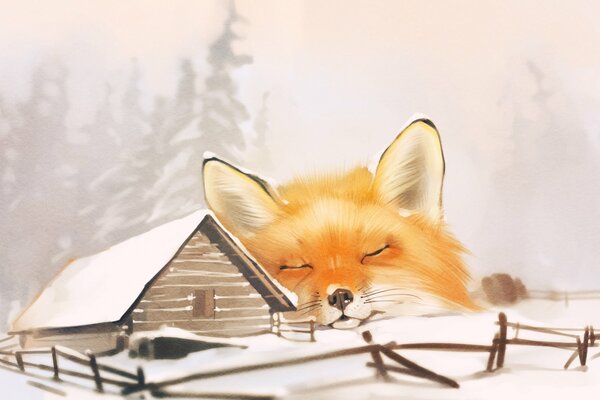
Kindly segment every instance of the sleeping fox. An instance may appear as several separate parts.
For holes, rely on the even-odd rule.
[[[438,131],[430,120],[422,118],[408,124],[381,156],[375,171],[371,172],[367,167],[358,167],[347,172],[302,177],[275,189],[264,180],[215,157],[205,159],[203,170],[204,186],[207,203],[225,227],[236,236],[261,265],[279,282],[298,296],[297,316],[314,317],[318,323],[339,328],[354,327],[374,314],[391,310],[406,313],[429,311],[433,308],[448,310],[472,310],[477,308],[470,298],[466,289],[469,275],[461,257],[465,249],[448,231],[444,222],[441,198],[445,164]]]

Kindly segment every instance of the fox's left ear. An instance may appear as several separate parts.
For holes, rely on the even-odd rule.
[[[204,161],[203,172],[204,190],[208,206],[213,210],[219,220],[235,235],[239,237],[250,237],[258,231],[272,223],[278,216],[280,202],[272,189],[267,182],[255,175],[243,171],[229,163],[212,156]]]
[[[441,219],[443,215],[441,197],[445,166],[440,137],[434,124],[429,119],[420,119],[414,121],[404,129],[382,155],[377,168],[374,180],[374,187],[383,201],[401,210],[419,213],[435,221]]]

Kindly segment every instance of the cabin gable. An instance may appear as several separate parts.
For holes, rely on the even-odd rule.
[[[271,313],[279,310],[281,306],[273,290],[269,291],[262,281],[263,277],[258,275],[248,267],[248,261],[237,254],[223,240],[226,236],[216,231],[219,227],[210,219],[206,218],[182,246],[180,250],[149,285],[131,311],[130,316],[133,331],[155,330],[164,325],[181,328],[201,335],[222,336],[241,336],[269,332]]]

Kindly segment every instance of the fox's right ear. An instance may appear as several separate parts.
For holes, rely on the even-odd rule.
[[[236,236],[249,237],[275,220],[279,210],[279,206],[273,191],[269,186],[267,182],[256,176],[245,172],[222,160],[213,157],[204,160],[203,173],[204,191],[208,206],[227,229],[231,230]]]
[[[441,199],[445,165],[440,138],[435,125],[425,117],[411,122],[398,136],[382,155],[375,174],[374,186],[379,195],[384,202],[400,210],[411,212],[416,212],[434,221],[441,219],[443,214],[442,209]]]

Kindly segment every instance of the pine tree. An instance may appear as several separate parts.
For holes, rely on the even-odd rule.
[[[69,105],[66,87],[68,73],[66,68],[60,61],[48,60],[33,70],[29,99],[16,105],[9,116],[10,136],[12,140],[11,179],[13,183],[11,191],[11,203],[7,211],[3,211],[2,235],[0,242],[9,247],[0,251],[0,274],[3,278],[6,292],[2,295],[9,299],[28,299],[37,291],[41,282],[47,281],[53,273],[53,268],[62,263],[72,244],[72,233],[69,229],[76,217],[77,202],[72,193],[75,182],[76,169],[65,156],[71,144],[65,121]],[[38,277],[25,286],[19,282],[21,277]]]
[[[115,116],[115,108],[113,100],[114,91],[107,83],[104,94],[92,121],[79,128],[80,142],[72,150],[71,157],[78,163],[77,189],[72,195],[79,198],[79,206],[77,212],[78,220],[73,229],[78,233],[74,239],[73,248],[77,249],[78,254],[91,254],[101,250],[107,245],[106,238],[98,234],[98,226],[110,205],[110,200],[112,195],[110,182],[115,176],[118,170],[120,152],[122,151],[118,144],[117,122]]]
[[[211,74],[205,81],[205,91],[202,97],[203,106],[200,119],[199,127],[204,144],[214,152],[231,160],[239,159],[240,152],[244,150],[246,146],[244,135],[240,127],[250,117],[246,108],[237,98],[237,87],[232,77],[233,70],[252,63],[252,57],[244,54],[236,54],[233,50],[233,43],[240,38],[233,30],[233,24],[244,20],[237,12],[233,3],[231,3],[229,15],[225,22],[222,33],[210,47],[208,63],[211,68]]]
[[[266,144],[266,136],[269,130],[268,100],[271,93],[265,92],[262,97],[261,105],[253,121],[253,130],[252,134],[249,138],[247,147],[243,154],[244,162],[252,166],[258,170],[265,171],[270,170],[273,166],[271,158],[268,152],[268,148]]]
[[[188,59],[184,59],[180,66],[180,74],[175,99],[170,102],[163,98],[156,99],[155,106],[152,116],[155,154],[153,183],[147,199],[151,210],[149,218],[149,222],[153,223],[166,217],[171,218],[188,213],[198,207],[200,195],[200,185],[196,176],[189,168],[192,158],[201,154],[201,149],[194,147],[199,144],[197,140],[189,139],[197,136],[195,129],[197,118],[196,110],[198,95],[195,88],[196,76],[192,62]]]
[[[205,86],[201,95],[195,92],[195,75],[191,62],[186,60],[182,64],[176,99],[171,109],[173,117],[163,127],[160,134],[159,146],[167,157],[161,164],[161,169],[151,192],[161,194],[156,198],[150,221],[159,220],[167,216],[171,218],[189,212],[203,204],[201,174],[204,151],[210,151],[235,162],[242,157],[246,144],[244,134],[240,126],[250,118],[245,106],[237,98],[237,88],[231,74],[238,68],[251,63],[252,59],[247,55],[233,53],[233,43],[240,38],[233,30],[234,23],[243,21],[232,4],[220,35],[210,46],[207,62],[210,68],[210,75],[204,80]],[[202,110],[196,114],[196,102],[199,98]]]
[[[10,110],[8,106],[2,98],[0,98],[0,149],[2,149],[0,155],[0,192],[4,200],[5,208],[0,211],[7,212],[16,192],[16,178],[14,168],[14,164],[18,156],[18,149],[17,147],[18,139],[14,130],[15,121],[14,114],[14,110]]]
[[[495,190],[492,204],[488,205],[487,226],[493,227],[494,236],[498,241],[486,241],[488,247],[481,249],[494,264],[494,271],[503,270],[521,271],[526,280],[539,280],[546,268],[553,268],[556,274],[567,266],[563,263],[571,263],[568,267],[573,272],[581,265],[586,254],[596,254],[597,250],[589,248],[585,252],[582,246],[588,246],[586,239],[577,244],[570,238],[581,238],[586,231],[595,231],[591,224],[593,214],[600,215],[591,204],[585,216],[576,210],[588,199],[594,199],[593,187],[600,184],[600,178],[588,172],[599,164],[590,151],[583,130],[577,123],[576,119],[565,119],[558,116],[551,100],[562,97],[560,88],[544,74],[543,70],[532,61],[526,65],[528,76],[534,89],[526,99],[526,104],[515,104],[515,93],[509,93],[503,105],[513,109],[514,117],[510,139],[511,151],[504,156],[511,162],[493,178]],[[562,115],[568,112],[566,103],[561,110]],[[529,110],[529,114],[524,114],[523,109]]]
[[[111,119],[106,123],[114,124],[115,139],[119,149],[119,153],[113,167],[108,168],[105,173],[92,184],[95,196],[106,200],[100,215],[96,220],[97,228],[94,239],[106,243],[110,243],[126,237],[134,232],[139,232],[143,230],[148,213],[143,201],[144,193],[152,182],[152,172],[151,167],[152,151],[149,119],[141,105],[141,94],[140,85],[141,75],[138,64],[134,62],[128,83],[121,99],[119,110],[120,118]]]

